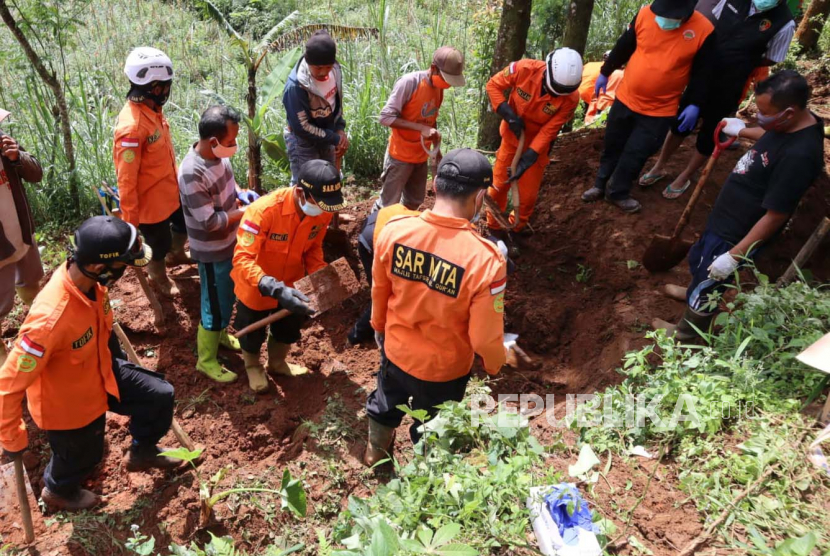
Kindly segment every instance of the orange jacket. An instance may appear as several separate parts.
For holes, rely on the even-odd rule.
[[[113,154],[121,206],[122,219],[134,225],[159,223],[169,217],[180,205],[175,154],[167,120],[162,114],[141,103],[128,101],[118,116],[115,130]]]
[[[525,124],[526,143],[525,148],[531,148],[546,160],[551,142],[555,139],[563,125],[571,119],[579,102],[579,92],[575,91],[569,95],[564,96],[548,95],[543,88],[545,62],[531,59],[524,59],[512,63],[503,70],[494,75],[487,83],[486,90],[494,110],[503,102],[507,101],[516,114],[522,118]],[[502,143],[515,150],[518,145],[518,140],[509,128],[506,122],[502,121],[500,129]]]
[[[418,216],[422,211],[408,209],[406,206],[401,203],[397,203],[380,209],[376,218],[375,227],[373,233],[373,241],[372,246],[377,245],[377,241],[381,231],[391,219],[398,216],[407,215]]]
[[[632,110],[640,114],[657,117],[668,117],[676,115],[681,96],[689,83],[695,57],[714,28],[710,21],[697,11],[676,30],[663,31],[656,22],[656,17],[648,4],[640,10],[636,18],[636,49],[626,64],[625,76],[617,92],[617,98]]]
[[[313,217],[298,214],[295,205],[292,188],[282,188],[262,197],[247,207],[237,233],[237,242],[234,254],[231,275],[235,285],[234,291],[238,299],[246,306],[254,310],[262,311],[276,308],[278,304],[275,299],[261,295],[258,289],[259,280],[266,275],[272,276],[290,286],[297,280],[326,266],[323,255],[322,243],[333,214],[325,212],[319,216]]]
[[[586,126],[594,122],[599,113],[611,107],[616,97],[616,91],[623,79],[624,75],[624,70],[614,70],[608,80],[607,85],[603,92],[601,92],[597,98],[593,98],[588,104],[584,119]],[[593,87],[591,92],[593,93]]]
[[[7,451],[23,450],[29,442],[22,416],[22,401],[25,393],[30,414],[42,430],[68,430],[84,427],[108,410],[108,394],[119,397],[118,387],[112,369],[111,353],[108,346],[113,320],[107,289],[96,284],[94,302],[81,292],[71,279],[65,262],[53,275],[36,299],[20,329],[17,341],[0,371],[0,443]]]
[[[590,62],[583,65],[582,80],[578,90],[579,92],[580,99],[587,104],[590,104],[594,96],[594,92],[596,81],[600,73],[603,62]]]
[[[465,375],[470,371],[475,352],[483,358],[485,370],[490,374],[496,374],[505,362],[503,339],[504,290],[506,285],[506,261],[495,244],[479,236],[467,220],[439,215],[428,209],[419,216],[401,216],[390,220],[379,235],[374,251],[371,322],[374,329],[385,334],[384,351],[390,361],[414,377],[431,382],[446,382]]]
[[[420,71],[405,75],[396,82],[393,92],[381,113],[381,124],[390,125],[397,118],[435,128],[439,110],[443,100],[444,91],[432,85],[428,71]],[[429,157],[421,145],[421,133],[417,131],[392,127],[388,150],[390,156],[399,161],[416,164],[425,162]],[[431,146],[428,141],[427,146]]]

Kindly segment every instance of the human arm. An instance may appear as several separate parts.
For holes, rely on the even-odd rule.
[[[768,210],[758,221],[741,241],[728,252],[734,257],[746,256],[749,252],[753,245],[764,243],[768,240],[786,223],[791,214],[772,210]]]
[[[498,271],[494,276],[494,280],[486,285],[474,295],[470,309],[468,332],[474,352],[482,357],[485,370],[488,374],[493,375],[497,374],[506,361],[506,352],[504,344],[504,287],[506,283],[506,265],[500,257],[500,263]]]
[[[257,261],[258,254],[264,249],[267,235],[267,227],[261,210],[253,206],[247,209],[239,227],[237,231],[237,241],[232,262],[234,268],[245,282],[253,286],[257,286],[262,278],[266,274]]]
[[[493,110],[498,112],[499,106],[503,103],[507,103],[509,99],[509,91],[513,89],[516,82],[518,71],[518,62],[512,62],[506,67],[492,76],[486,85],[486,91]]]
[[[790,44],[795,32],[795,22],[791,20],[778,31],[768,44],[761,65],[766,66],[770,66],[782,62],[786,59]]]
[[[31,183],[36,183],[41,181],[43,175],[42,168],[40,164],[35,157],[31,155],[21,148],[15,139],[8,135],[0,133],[0,153],[8,159],[20,178]]]
[[[748,128],[741,118],[724,118],[722,121],[726,124],[722,131],[727,135],[735,137],[750,139],[750,140],[757,141],[767,132],[760,127],[756,127]]]
[[[567,122],[571,120],[579,103],[578,93],[574,92],[566,97],[562,97],[562,102],[558,110],[551,119],[542,126],[529,147],[541,155],[545,155],[549,152],[551,143],[555,140],[561,129]]]
[[[121,219],[136,227],[140,224],[139,213],[138,176],[142,158],[143,145],[146,139],[137,125],[116,128],[114,141],[113,156],[120,201]]]
[[[439,139],[437,130],[425,125],[403,119],[401,115],[405,106],[411,99],[423,77],[422,72],[414,72],[404,76],[396,82],[390,95],[379,116],[379,122],[386,127],[411,130],[420,132],[426,139]]]
[[[688,104],[698,107],[703,105],[711,87],[716,89],[721,85],[716,81],[723,78],[723,76],[715,74],[714,69],[717,64],[718,53],[716,32],[712,31],[706,38],[693,59],[689,82],[685,95]]]
[[[615,71],[623,67],[629,60],[634,53],[637,47],[636,26],[637,15],[635,15],[625,32],[619,37],[604,63],[600,71],[601,75],[607,78]]]

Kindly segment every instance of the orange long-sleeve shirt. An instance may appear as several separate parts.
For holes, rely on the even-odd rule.
[[[29,441],[22,415],[22,402],[25,393],[31,415],[40,428],[46,430],[68,430],[84,427],[108,410],[108,394],[119,397],[108,344],[112,330],[113,318],[106,288],[96,284],[94,301],[79,290],[70,277],[66,263],[57,270],[37,297],[22,326],[14,346],[0,372],[0,444],[8,451],[24,450]]]
[[[374,251],[371,322],[374,329],[385,334],[384,349],[389,360],[414,377],[431,382],[447,382],[470,372],[475,352],[481,356],[487,373],[496,374],[505,362],[503,309],[506,280],[506,260],[495,245],[477,234],[467,220],[439,215],[429,210],[418,216],[402,216],[394,218],[385,225],[377,240]]]
[[[560,96],[547,94],[543,87],[545,62],[531,59],[524,59],[512,63],[503,70],[495,74],[487,83],[486,90],[494,111],[502,102],[507,101],[516,114],[522,118],[525,124],[526,143],[525,147],[533,149],[541,157],[547,157],[551,143],[557,136],[562,126],[571,119],[579,103],[579,92],[575,91],[569,95]],[[514,150],[518,145],[518,140],[509,128],[506,122],[502,121],[500,128],[502,142],[512,146]]]
[[[326,266],[323,255],[322,243],[333,214],[325,212],[314,217],[298,214],[295,205],[292,188],[282,188],[262,197],[248,206],[237,233],[237,243],[234,254],[231,276],[235,285],[235,293],[238,299],[249,308],[260,311],[274,309],[278,305],[275,299],[261,295],[258,289],[259,280],[266,275],[272,276],[290,286],[297,280]]]
[[[175,153],[167,121],[163,114],[141,103],[127,101],[118,117],[114,138],[113,155],[120,199],[122,219],[134,225],[159,223],[170,216],[180,205]]]

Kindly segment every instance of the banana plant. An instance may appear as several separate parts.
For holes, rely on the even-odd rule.
[[[257,42],[245,37],[235,29],[215,4],[209,0],[198,0],[197,4],[203,7],[207,15],[222,27],[233,45],[239,49],[247,75],[247,91],[246,98],[247,110],[246,123],[248,127],[248,187],[262,194],[261,172],[262,168],[261,150],[263,145],[267,154],[279,163],[288,166],[283,136],[280,132],[264,133],[264,119],[270,105],[283,90],[290,72],[302,54],[301,46],[316,30],[325,29],[337,40],[354,40],[378,36],[377,29],[336,25],[312,24],[290,28],[300,17],[299,11],[294,11],[273,27]],[[267,55],[272,52],[281,52],[282,56],[273,69],[263,85],[262,91],[258,91],[257,74]],[[257,107],[259,92],[264,96],[261,106]]]

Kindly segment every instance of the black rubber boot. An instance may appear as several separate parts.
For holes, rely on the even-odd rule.
[[[143,448],[136,446],[132,446],[129,451],[126,460],[126,467],[129,472],[142,471],[154,468],[163,469],[174,469],[179,467],[184,463],[182,460],[158,455],[162,452],[167,450],[154,446],[147,448]]]

